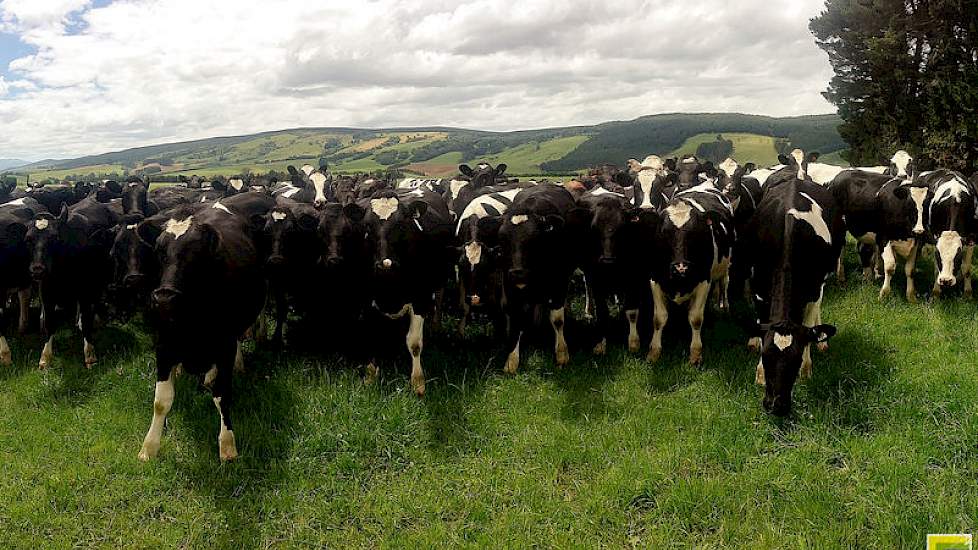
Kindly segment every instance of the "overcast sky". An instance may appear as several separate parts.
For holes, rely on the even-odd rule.
[[[382,127],[416,125],[440,125],[505,130],[594,123],[666,112],[742,112],[781,116],[834,112],[820,95],[832,74],[826,56],[815,46],[806,24],[822,8],[823,0],[597,0],[494,0],[472,1],[424,0],[0,0],[0,158],[70,157],[154,143],[304,126]]]

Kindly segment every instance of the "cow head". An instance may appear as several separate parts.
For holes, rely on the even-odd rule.
[[[128,179],[123,189],[122,198],[123,214],[147,214],[146,210],[148,203],[148,185],[139,178],[133,177]]]
[[[837,329],[831,325],[819,325],[810,328],[791,321],[781,321],[770,326],[763,337],[761,361],[765,379],[765,395],[763,399],[763,407],[777,416],[785,416],[790,413],[792,405],[792,390],[801,368],[806,348],[814,343],[822,342],[835,335]]]
[[[503,222],[502,216],[494,216],[479,218],[473,215],[460,222],[459,236],[462,242],[458,264],[459,279],[465,291],[464,299],[472,306],[480,306],[494,294],[493,277],[497,271],[498,259],[498,245],[499,230]]]
[[[332,187],[332,192],[337,202],[344,205],[354,202],[356,198],[357,179],[349,176],[338,176],[334,181]]]
[[[144,220],[142,214],[126,214],[117,228],[111,250],[114,271],[113,284],[117,289],[124,289],[129,293],[140,294],[156,287],[159,271],[156,256],[154,251],[155,241],[161,231],[160,219]],[[140,225],[144,226],[140,232]]]
[[[15,189],[17,184],[15,179],[13,178],[8,179],[4,178],[0,178],[0,197],[8,197]]]
[[[929,210],[929,222],[932,239],[936,242],[935,251],[935,261],[938,272],[937,284],[943,287],[952,287],[957,283],[956,274],[960,268],[966,247],[974,241],[978,229],[975,217],[976,207],[976,200],[974,188],[956,174],[950,173],[935,187]]]
[[[784,165],[799,180],[806,180],[810,179],[808,175],[808,167],[809,163],[814,163],[819,157],[819,152],[811,152],[807,157],[802,150],[795,148],[788,154],[779,154],[778,158],[780,163]]]
[[[882,194],[889,192],[897,202],[897,208],[888,208],[882,209],[890,221],[900,221],[906,236],[917,238],[924,237],[929,223],[929,205],[934,195],[927,184],[921,183],[904,182],[898,180],[895,184],[891,182],[878,198],[882,202],[889,198]]]
[[[248,182],[244,176],[235,176],[226,180],[226,186],[224,190],[225,197],[232,196],[236,194],[248,191]]]
[[[322,249],[321,262],[331,272],[360,266],[364,262],[365,250],[363,221],[367,211],[355,202],[351,202],[344,205],[333,203],[327,204],[323,209],[320,221],[317,230]]]
[[[375,273],[383,278],[392,277],[402,271],[405,265],[415,258],[416,247],[423,231],[421,221],[427,210],[427,204],[421,200],[408,200],[392,192],[385,192],[369,200],[369,206],[363,219],[368,243],[371,247]]]
[[[530,286],[531,288],[544,283],[536,279],[548,271],[546,264],[550,256],[545,252],[553,247],[559,234],[564,230],[565,218],[559,215],[541,215],[526,211],[510,210],[504,217],[504,222],[499,231],[501,266],[505,270],[504,274],[507,285],[521,291]]]
[[[263,237],[267,244],[269,252],[266,262],[266,272],[273,278],[283,276],[289,262],[298,258],[304,253],[315,251],[316,232],[320,221],[316,211],[305,205],[297,205],[292,208],[281,206],[276,206],[265,215],[265,221],[262,231]]]
[[[887,172],[891,176],[904,179],[913,179],[916,172],[916,164],[915,160],[910,154],[903,150],[898,150],[889,161],[889,166]]]
[[[270,194],[273,185],[278,182],[276,178],[265,175],[261,176],[252,176],[247,183],[247,191],[264,194]]]
[[[666,263],[660,263],[659,281],[664,281],[672,299],[676,295],[685,296],[692,292],[698,284],[708,280],[714,259],[714,231],[729,231],[730,228],[720,227],[724,222],[716,212],[709,210],[701,212],[695,199],[677,199],[672,200],[662,212],[655,243],[660,247],[658,257],[666,259]]]
[[[331,201],[327,195],[328,188],[332,180],[332,177],[320,171],[316,171],[309,175],[309,180],[315,193],[313,201],[313,205],[317,208],[322,208],[326,203]]]
[[[51,275],[55,259],[61,256],[64,244],[63,234],[66,230],[68,218],[68,208],[63,204],[60,213],[56,216],[46,213],[37,213],[29,225],[26,237],[31,258],[29,268],[31,277],[36,281],[41,281]]]
[[[700,183],[699,174],[704,170],[698,159],[693,155],[685,155],[679,162],[677,166],[678,174],[678,182],[677,189],[684,190],[695,186]]]
[[[623,196],[608,193],[599,195],[597,199],[586,200],[589,205],[586,236],[584,245],[589,261],[595,261],[599,269],[613,269],[618,263],[618,258],[628,251],[629,235],[640,222],[642,210],[629,204]]]
[[[194,299],[206,294],[208,282],[208,270],[215,262],[219,252],[221,237],[216,228],[206,223],[198,223],[194,218],[193,209],[181,208],[170,215],[162,225],[162,230],[156,239],[157,260],[161,268],[159,285],[151,294],[152,308],[163,321],[172,321],[185,318]],[[140,234],[154,230],[140,223]]]
[[[504,174],[507,168],[507,164],[500,164],[495,167],[487,163],[482,162],[473,169],[466,164],[462,164],[458,167],[461,174],[467,177],[473,187],[476,188],[492,185]]]

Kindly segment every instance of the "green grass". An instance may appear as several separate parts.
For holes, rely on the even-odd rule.
[[[738,133],[722,133],[725,139],[731,140],[734,145],[733,157],[741,163],[752,162],[760,166],[777,164],[777,151],[775,147],[775,138],[756,134]],[[698,146],[704,143],[715,141],[717,132],[698,134],[687,139],[682,145],[667,156],[678,157],[682,155],[695,153]]]
[[[786,548],[920,548],[927,533],[973,532],[978,511],[978,369],[978,327],[975,304],[955,297],[913,305],[901,298],[902,276],[889,303],[877,303],[877,285],[860,281],[851,256],[849,284],[829,283],[823,319],[840,327],[829,352],[815,355],[814,379],[796,387],[796,416],[782,421],[761,412],[761,390],[753,384],[755,359],[745,349],[743,335],[726,316],[711,315],[705,329],[706,365],[695,369],[684,362],[688,340],[681,329],[668,333],[663,362],[653,366],[616,348],[604,359],[578,351],[567,368],[556,370],[546,349],[530,354],[516,377],[502,375],[500,360],[478,330],[466,342],[444,332],[425,334],[428,393],[421,401],[408,391],[406,351],[376,386],[364,386],[356,366],[334,357],[250,352],[247,373],[236,379],[235,429],[241,460],[222,466],[216,456],[217,415],[209,396],[192,377],[181,376],[159,459],[141,464],[135,456],[151,417],[154,375],[148,337],[136,325],[108,326],[96,339],[102,361],[90,372],[81,368],[81,337],[66,331],[57,336],[55,366],[44,373],[37,371],[38,337],[12,338],[15,364],[0,373],[0,547],[201,547],[212,548],[319,547],[407,548],[467,545],[499,547]],[[919,267],[918,288],[928,289],[933,267]],[[684,318],[675,314],[670,322],[681,328]]]
[[[589,139],[589,136],[572,136],[537,142],[532,142],[509,148],[497,155],[484,159],[493,164],[503,162],[507,164],[507,173],[520,175],[541,173],[540,164],[563,157]]]

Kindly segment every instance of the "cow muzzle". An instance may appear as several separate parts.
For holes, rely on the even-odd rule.
[[[136,289],[141,287],[145,281],[145,276],[140,273],[132,273],[126,275],[123,282],[125,287],[128,289]]]
[[[392,269],[396,264],[389,258],[384,258],[383,260],[376,262],[375,267],[379,270],[383,271]]]
[[[938,284],[942,287],[953,287],[956,283],[956,277],[952,275],[950,276],[945,275],[941,275],[938,279]]]
[[[691,267],[689,262],[682,261],[671,263],[670,270],[670,274],[675,278],[685,278],[690,272]]]
[[[32,279],[36,281],[43,279],[47,271],[45,265],[38,263],[32,263],[29,268]]]
[[[605,256],[607,255],[599,257],[599,263],[606,266],[615,264],[617,260],[615,256]]]
[[[153,291],[152,296],[152,300],[153,306],[163,313],[171,313],[181,294],[179,290],[169,287],[161,287]]]

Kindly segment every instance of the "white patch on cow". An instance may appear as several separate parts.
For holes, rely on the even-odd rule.
[[[795,149],[791,151],[791,155],[794,159],[798,166],[798,170],[797,177],[800,180],[804,180],[806,176],[805,170],[802,165],[804,161],[804,152],[800,149]]]
[[[670,205],[666,208],[666,212],[670,220],[676,227],[681,228],[688,222],[691,216],[692,207],[686,201],[680,201]]]
[[[172,235],[177,239],[184,235],[189,229],[192,223],[193,216],[188,216],[185,220],[179,221],[175,219],[171,219],[166,222],[164,231]]]
[[[923,223],[923,209],[928,189],[921,187],[911,187],[910,191],[911,197],[915,205],[917,212],[917,219],[913,231],[916,234],[923,234],[925,230]]]
[[[953,176],[951,179],[941,183],[936,190],[931,205],[931,210],[937,204],[953,198],[957,202],[961,203],[962,196],[970,194],[965,182],[961,181],[957,176]]]
[[[698,161],[693,157],[688,157],[690,158],[686,158],[681,161],[682,164],[692,164]]]
[[[385,198],[376,198],[370,200],[371,210],[382,220],[388,220],[396,211],[399,204],[398,199],[394,197],[389,197]]]
[[[511,217],[511,223],[514,225],[519,225],[527,221],[529,216],[525,215],[516,215]]]
[[[129,188],[139,187],[137,186],[141,185],[137,182],[130,182],[128,185]]]
[[[48,228],[49,226],[49,220],[43,218],[35,221],[35,225],[36,229],[40,230],[44,230]]]
[[[6,207],[19,206],[24,206],[25,204],[25,198],[21,198],[16,200],[5,203],[1,205],[0,204],[0,208]]]
[[[452,200],[458,199],[458,195],[462,188],[463,188],[471,183],[469,181],[461,180],[454,180],[454,179],[450,181],[449,187],[451,195]]]
[[[482,250],[481,244],[476,242],[467,243],[464,248],[465,254],[471,266],[475,266],[479,264],[481,260]]]
[[[301,188],[295,187],[290,185],[287,189],[280,194],[284,197],[290,198],[296,194],[301,191]]]
[[[277,222],[284,220],[287,216],[286,212],[274,211],[271,214],[272,218]]]
[[[308,176],[313,185],[315,192],[314,202],[319,203],[326,202],[326,198],[324,193],[325,185],[327,178],[324,174],[318,172]]]
[[[863,244],[874,245],[876,244],[876,232],[868,232],[863,235],[857,238],[857,241]]]
[[[759,186],[764,187],[768,179],[776,171],[772,169],[756,169],[749,174],[744,177],[747,178],[753,178],[758,182]]]
[[[12,362],[12,356],[11,351],[5,338],[0,334],[0,365],[9,366]]]
[[[905,178],[909,176],[907,170],[909,164],[912,160],[912,158],[905,150],[898,150],[891,159],[891,163],[895,165],[897,169],[897,177]]]
[[[791,346],[793,341],[793,336],[789,334],[790,335],[783,335],[779,333],[775,333],[773,340],[774,344],[782,351]]]
[[[221,210],[225,212],[230,214],[231,212],[226,206],[219,202],[215,202],[212,206],[211,208]]]
[[[615,192],[608,190],[603,187],[598,186],[591,191],[592,196],[613,195],[619,197],[624,197],[624,195],[620,193]]]
[[[723,171],[726,175],[732,177],[736,171],[739,167],[738,163],[732,158],[727,158],[719,165],[719,169]]]
[[[308,177],[315,171],[315,169],[312,165],[306,164],[299,169]]]
[[[651,202],[652,189],[657,176],[657,172],[650,170],[643,170],[638,173],[639,186],[642,190],[643,196],[642,202],[639,208],[646,209],[654,208]]]
[[[963,245],[961,235],[956,231],[945,231],[941,233],[936,246],[940,256],[940,264],[939,281],[951,281],[952,285],[955,278],[954,273],[954,260]]]
[[[228,429],[220,406],[222,398],[216,396],[213,400],[220,416],[221,422],[219,437],[219,458],[224,461],[228,460],[232,460],[238,457],[233,431]]]
[[[701,205],[695,200],[691,198],[685,198],[684,200],[689,203],[701,213],[705,213],[705,208]]]
[[[244,185],[244,181],[240,179],[235,178],[228,181],[229,185],[234,189],[239,192],[243,187]]]
[[[200,203],[204,203],[207,202],[207,198],[206,196],[202,196],[200,202]]]
[[[803,212],[793,208],[786,212],[799,220],[804,221],[812,227],[817,236],[823,239],[826,243],[831,245],[832,241],[831,233],[822,216],[822,209],[820,205],[806,193],[799,193],[811,202],[811,210],[807,212]]]
[[[166,380],[157,382],[155,387],[153,420],[146,435],[138,458],[143,461],[153,458],[158,454],[160,447],[160,441],[166,417],[172,406],[174,399],[173,371]]]
[[[129,230],[136,230],[136,229],[138,226],[138,224],[128,224],[130,225],[126,225],[126,229]]]

